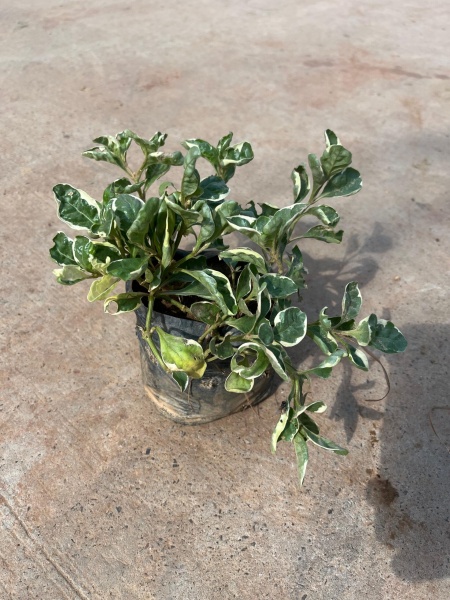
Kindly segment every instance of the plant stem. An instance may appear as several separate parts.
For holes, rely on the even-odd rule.
[[[158,297],[168,301],[171,304],[175,306],[180,310],[186,314],[191,315],[193,318],[194,316],[187,306],[184,305],[171,297],[170,295],[166,294],[159,294]]]
[[[221,322],[220,322],[212,325],[207,328],[202,335],[198,338],[198,342],[201,343],[207,336],[208,335],[216,329],[223,323]]]
[[[151,324],[154,302],[155,299],[153,295],[149,295],[147,315],[146,318],[146,323],[143,337],[147,342],[153,354],[161,367],[165,372],[170,373],[170,371],[167,367],[163,361],[157,348],[152,339],[151,334]]]
[[[146,318],[145,332],[147,336],[150,334],[151,321],[153,312],[154,302],[155,299],[153,294],[149,294],[148,304],[148,308]]]

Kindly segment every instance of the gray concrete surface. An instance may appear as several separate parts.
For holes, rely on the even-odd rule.
[[[449,597],[449,422],[448,403],[449,306],[449,110],[450,90],[448,6],[443,2],[367,0],[317,1],[217,0],[190,2],[26,0],[0,3],[2,175],[1,201],[0,510],[0,598],[21,600],[102,599],[189,600],[287,598],[291,600],[386,599],[444,600]],[[340,248],[310,241],[304,246],[313,279],[305,300],[307,313],[337,302],[346,282],[356,277],[362,284],[365,311],[391,317],[410,339],[408,353],[389,359],[392,394],[378,405],[364,400],[384,393],[383,376],[376,366],[369,377],[342,368],[333,380],[316,383],[315,395],[331,405],[322,422],[325,433],[350,447],[348,458],[330,457],[314,450],[304,489],[298,490],[292,451],[287,444],[274,458],[269,451],[269,433],[277,417],[283,387],[259,408],[204,426],[187,429],[162,419],[149,406],[142,392],[132,314],[115,319],[85,301],[86,285],[67,289],[54,283],[47,251],[58,225],[51,187],[64,180],[97,196],[114,171],[79,157],[95,135],[117,132],[127,126],[146,136],[159,129],[170,134],[169,147],[192,135],[214,140],[228,131],[253,143],[256,159],[234,179],[235,196],[285,204],[290,200],[290,170],[311,151],[322,151],[322,131],[330,126],[351,150],[366,183],[361,195],[336,202],[347,237]]]

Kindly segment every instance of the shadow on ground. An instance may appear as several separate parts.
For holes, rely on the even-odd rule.
[[[443,348],[449,347],[450,325],[413,323],[401,328],[408,341],[406,354],[384,359],[390,374],[391,392],[383,404],[366,401],[382,397],[385,392],[370,374],[365,381],[361,378],[361,372],[344,362],[341,367],[343,376],[331,414],[332,419],[343,421],[348,443],[352,439],[360,418],[371,420],[374,426],[370,433],[372,446],[380,448],[378,473],[373,472],[367,486],[366,495],[375,512],[374,526],[378,540],[393,550],[392,568],[400,578],[410,581],[432,580],[447,577],[450,572],[450,533],[448,503],[449,492],[450,406],[448,400],[448,368],[443,362]],[[380,224],[376,224],[372,234],[361,247],[356,236],[349,241],[346,257],[339,261],[329,258],[316,260],[307,256],[305,262],[314,276],[305,298],[312,314],[327,304],[339,309],[343,290],[347,282],[357,280],[362,288],[373,279],[379,267],[373,253],[388,250],[393,245]]]

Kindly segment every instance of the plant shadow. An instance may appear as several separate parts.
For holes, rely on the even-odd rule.
[[[374,509],[374,529],[377,540],[392,551],[391,566],[397,575],[406,581],[428,581],[448,577],[450,570],[450,532],[448,506],[450,487],[448,454],[450,450],[450,405],[448,401],[448,372],[443,351],[449,344],[450,326],[438,324],[411,324],[401,328],[409,343],[406,353],[383,360],[390,373],[391,391],[382,404],[367,403],[367,400],[382,396],[374,379],[363,380],[360,372],[346,361],[341,364],[342,378],[331,413],[331,418],[343,421],[347,442],[351,441],[360,421],[370,421],[373,425],[370,442],[379,452],[378,471],[367,470],[366,500]],[[355,279],[363,287],[373,279],[378,269],[378,264],[373,255],[391,248],[392,242],[379,222],[361,247],[356,236],[348,240],[346,257],[338,261],[332,258],[314,259],[305,254],[305,263],[314,275],[305,294],[305,303],[312,316],[327,305],[338,312],[345,284]],[[307,344],[292,354],[297,364],[304,358]],[[379,316],[390,318],[386,313]]]

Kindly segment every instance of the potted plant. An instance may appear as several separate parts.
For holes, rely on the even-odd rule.
[[[344,291],[341,315],[329,316],[324,308],[312,322],[299,305],[306,272],[298,242],[308,237],[328,243],[341,243],[343,232],[336,229],[340,216],[328,203],[329,199],[356,194],[362,186],[360,175],[351,165],[352,156],[330,129],[325,132],[326,147],[321,157],[308,154],[310,175],[303,163],[292,171],[293,202],[284,207],[250,201],[245,207],[228,198],[228,184],[237,169],[254,159],[249,142],[232,145],[232,133],[221,138],[216,146],[196,138],[182,142],[185,153],[161,151],[167,136],[158,132],[150,139],[143,139],[128,129],[116,135],[94,139],[97,146],[83,153],[86,157],[115,164],[125,174],[108,185],[99,201],[66,183],[53,187],[60,219],[74,229],[85,231],[73,239],[59,231],[49,254],[59,266],[54,272],[59,283],[69,285],[92,279],[87,300],[104,302],[105,312],[122,313],[136,311],[144,380],[148,392],[158,409],[180,422],[204,422],[229,414],[245,405],[259,401],[270,391],[269,379],[273,372],[292,386],[272,436],[272,451],[280,440],[294,443],[301,483],[308,463],[308,442],[341,455],[348,451],[321,436],[314,415],[327,409],[323,401],[308,401],[304,384],[312,377],[327,378],[342,359],[349,360],[355,367],[367,371],[370,366],[364,349],[371,347],[386,353],[402,352],[407,341],[393,323],[371,315],[356,322],[361,306],[361,295],[356,281],[348,283]],[[289,355],[289,349],[301,343],[305,336],[311,337],[326,357],[313,368],[296,367]],[[134,170],[126,156],[132,142],[142,151],[142,163]],[[245,240],[236,247],[229,247],[224,241],[235,231]],[[301,229],[303,217],[315,217],[319,224]],[[202,179],[197,169],[201,161],[212,173]],[[179,169],[178,183],[172,178]],[[126,291],[117,289],[125,281]]]

